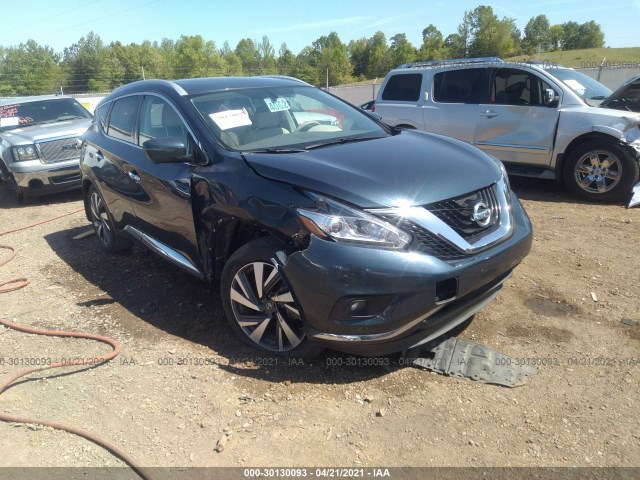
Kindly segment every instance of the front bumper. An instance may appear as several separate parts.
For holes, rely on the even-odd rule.
[[[10,167],[17,184],[31,193],[35,194],[40,193],[69,190],[81,187],[81,178],[79,164],[79,160],[50,164],[42,164],[34,165],[31,161],[24,165],[14,162]]]
[[[489,303],[497,294],[515,266],[529,253],[532,241],[531,223],[518,201],[513,197],[513,232],[510,237],[486,250],[460,261],[446,262],[419,252],[395,251],[363,247],[313,238],[307,249],[290,255],[281,267],[305,315],[308,337],[311,342],[345,352],[366,355],[382,355],[410,348],[435,338],[458,325]],[[362,313],[350,315],[349,307],[362,300],[367,306]]]

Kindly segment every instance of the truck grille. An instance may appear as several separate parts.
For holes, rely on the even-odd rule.
[[[39,142],[36,144],[39,151],[42,162],[46,164],[57,163],[80,158],[80,151],[76,141],[78,137],[67,137],[69,138],[55,139],[57,140]]]

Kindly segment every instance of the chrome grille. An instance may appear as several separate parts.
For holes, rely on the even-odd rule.
[[[422,206],[452,228],[461,236],[470,242],[479,237],[489,233],[494,230],[499,226],[499,221],[500,211],[499,204],[495,190],[497,185],[493,185],[474,192],[450,199]],[[481,203],[489,210],[489,218],[486,225],[481,225],[473,219],[474,211],[474,207]]]
[[[504,182],[499,182],[500,191],[497,184],[464,195],[406,210],[400,216],[394,209],[378,210],[376,213],[390,223],[407,232],[412,234],[414,241],[409,245],[409,250],[423,252],[446,261],[460,260],[474,255],[479,251],[509,235],[511,231],[511,221],[507,211],[501,212],[502,206],[506,208],[508,200],[505,195],[508,187]],[[437,225],[446,226],[449,234]],[[453,235],[458,238],[448,238]],[[507,216],[501,218],[502,213]]]
[[[47,164],[60,162],[77,159],[80,157],[80,152],[76,141],[78,137],[70,137],[68,138],[58,139],[51,141],[47,141],[39,142],[36,144],[39,150],[42,162]]]
[[[391,216],[384,216],[385,219],[394,225],[412,235],[414,240],[408,249],[415,251],[419,251],[443,260],[458,260],[466,258],[468,254],[459,250],[459,249],[420,226],[409,220]]]

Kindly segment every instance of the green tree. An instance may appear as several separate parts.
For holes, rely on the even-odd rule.
[[[91,32],[70,47],[64,49],[64,56],[63,65],[68,77],[68,93],[105,92],[110,91],[116,82],[120,84],[120,79],[113,76],[121,76],[120,67],[114,72],[114,66],[118,62],[97,34]]]
[[[261,57],[255,42],[250,39],[246,38],[239,41],[236,47],[235,52],[241,62],[245,74],[254,75],[260,72]]]
[[[361,38],[359,39],[350,41],[347,47],[348,54],[353,68],[353,75],[356,77],[365,77],[367,72],[368,42],[366,38]]]
[[[267,36],[263,36],[261,42],[258,46],[258,50],[260,57],[260,74],[276,74],[278,69],[277,66],[277,62],[275,54],[275,50],[273,46]]]
[[[406,34],[396,34],[391,39],[391,44],[389,48],[389,62],[393,69],[394,68],[402,64],[413,62],[416,58],[416,49],[407,39]]]
[[[470,27],[471,41],[468,51],[470,57],[495,56],[508,57],[516,55],[520,50],[520,33],[515,24],[515,20],[506,17],[501,20],[494,14],[492,7],[488,6],[479,6],[468,15],[465,13],[466,21]]]
[[[324,82],[328,81],[330,85],[339,85],[351,80],[352,68],[347,51],[347,47],[340,39],[336,32],[332,32],[327,36],[322,36],[312,43],[313,52],[311,59],[311,65],[317,69],[320,76],[324,74],[329,77]]]
[[[41,46],[35,41],[30,39],[24,44],[14,47],[0,49],[0,95],[13,96],[41,94],[49,94],[57,92],[66,82],[65,76],[59,64],[61,58],[47,46]]]
[[[522,41],[522,46],[524,51],[529,54],[533,54],[539,51],[547,51],[550,47],[550,25],[549,21],[545,15],[540,15],[531,18],[525,27],[524,32],[524,37]]]
[[[366,68],[367,76],[371,78],[385,76],[390,69],[388,52],[389,48],[387,44],[386,37],[383,32],[377,31],[368,41],[368,52],[366,58]]]
[[[422,31],[422,37],[423,41],[418,54],[419,60],[425,61],[432,60],[439,60],[444,58],[445,52],[444,40],[441,32],[432,24],[431,24]]]
[[[579,48],[600,48],[604,47],[604,34],[601,30],[600,26],[592,20],[588,22],[583,23],[579,28],[580,37]]]
[[[188,78],[225,75],[226,70],[226,64],[218,51],[213,41],[205,41],[200,35],[188,36],[182,35],[175,45],[175,55],[173,67],[175,78]]]
[[[295,67],[296,62],[296,58],[292,51],[287,47],[286,43],[282,43],[278,53],[278,57],[277,62],[278,73],[285,75],[291,75]]]
[[[572,50],[580,48],[580,25],[576,22],[570,21],[562,24],[563,30],[563,37],[561,42],[561,46],[562,50]]]
[[[549,32],[549,42],[551,50],[557,50],[561,49],[562,45],[562,41],[564,37],[564,30],[563,25],[557,24],[550,27]]]
[[[229,43],[225,41],[221,50],[221,55],[225,62],[226,66],[226,70],[225,75],[232,76],[239,76],[243,74],[243,67],[242,62],[234,50],[231,49]]]

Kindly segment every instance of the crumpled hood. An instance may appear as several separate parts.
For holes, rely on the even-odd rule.
[[[414,131],[403,131],[399,134],[371,140],[323,147],[304,152],[283,154],[247,153],[243,156],[258,174],[271,179],[284,182],[329,196],[349,202],[362,208],[374,208],[396,206],[421,205],[461,195],[489,185],[497,181],[501,175],[499,167],[487,154],[463,142],[439,135]]]
[[[73,120],[65,121],[54,124],[40,124],[9,130],[4,132],[0,132],[1,137],[12,145],[26,144],[53,138],[69,136],[78,136],[84,133],[90,126],[93,120],[89,119]]]
[[[638,76],[629,80],[622,85],[605,100],[601,103],[600,107],[630,111],[635,112],[640,112],[640,76]]]

